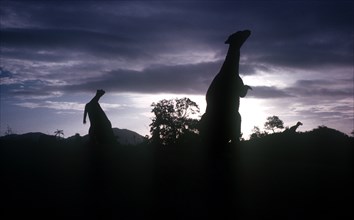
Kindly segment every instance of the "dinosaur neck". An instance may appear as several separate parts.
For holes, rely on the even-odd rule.
[[[102,96],[100,96],[96,94],[95,97],[92,98],[91,102],[98,102],[101,97]]]
[[[231,44],[230,43],[228,50],[225,60],[221,69],[221,73],[230,74],[238,74],[239,72],[239,68],[240,52],[239,47],[235,45]]]

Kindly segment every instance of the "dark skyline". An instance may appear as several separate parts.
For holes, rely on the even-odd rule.
[[[75,133],[86,134],[88,127],[81,124],[84,104],[92,97],[96,89],[105,89],[107,93],[101,103],[115,127],[131,129],[144,135],[148,134],[150,121],[150,104],[164,98],[189,97],[200,105],[202,114],[205,109],[205,93],[211,81],[218,71],[225,56],[227,47],[224,43],[228,35],[238,30],[252,29],[252,35],[241,51],[240,73],[245,83],[252,86],[253,90],[240,102],[243,121],[242,133],[248,135],[254,125],[262,128],[267,116],[278,115],[288,127],[300,120],[304,125],[299,130],[309,130],[323,124],[349,134],[353,129],[353,29],[353,1],[169,1],[2,1],[0,3],[1,59],[1,135],[9,124],[15,132],[22,133],[32,131],[52,133],[57,129],[63,129],[67,136]]]

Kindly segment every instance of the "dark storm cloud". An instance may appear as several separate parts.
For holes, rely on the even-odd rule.
[[[0,68],[0,78],[12,78],[13,76],[13,74],[9,71],[6,70],[1,67]]]
[[[354,95],[353,84],[354,80],[352,77],[347,79],[325,80],[298,80],[293,87],[290,87],[285,90],[288,92],[294,94],[301,97],[319,97],[326,98],[324,97],[340,98],[353,97]]]
[[[244,75],[256,74],[258,69],[272,74],[272,67],[300,69],[317,69],[341,67],[351,67],[353,63],[352,1],[312,1],[299,3],[295,1],[278,2],[216,1],[174,1],[167,4],[162,1],[102,1],[3,1],[1,7],[1,43],[3,66],[11,72],[13,60],[37,62],[38,68],[24,64],[20,69],[31,69],[32,74],[45,70],[50,73],[43,77],[66,80],[68,84],[76,84],[72,86],[58,87],[54,89],[86,90],[99,86],[121,92],[139,92],[154,93],[163,92],[204,94],[208,85],[218,70],[225,55],[226,47],[223,43],[229,33],[239,29],[251,28],[253,34],[241,52],[241,56],[248,59],[242,60],[241,71]],[[296,86],[284,92],[274,87],[260,86],[253,91],[252,96],[261,98],[280,97],[288,97],[292,94],[306,95],[317,94],[350,94],[346,91],[340,91],[318,87],[310,89]],[[193,59],[193,51],[204,53],[213,52],[213,60]],[[77,64],[55,69],[46,63],[67,62],[75,60]],[[192,56],[185,58],[191,62],[177,63],[182,56]],[[132,70],[135,63],[141,71]],[[84,70],[91,67],[89,77]],[[171,54],[177,56],[168,59]]]
[[[247,97],[259,98],[264,99],[268,99],[281,98],[292,97],[292,95],[287,93],[288,92],[284,91],[283,90],[276,87],[270,86],[253,86],[251,91],[249,91]]]
[[[103,88],[110,91],[121,92],[153,93],[159,93],[164,92],[173,93],[196,94],[204,94],[212,79],[212,77],[218,69],[218,63],[202,63],[195,65],[159,66],[150,67],[141,71],[125,70],[117,70],[107,73],[101,77],[93,78],[87,82],[76,85],[65,86],[65,90],[76,91],[91,91],[97,88]]]
[[[54,51],[57,50],[62,50],[62,57],[67,53],[74,52],[84,52],[97,55],[98,56],[108,56],[133,58],[142,54],[141,53],[137,53],[135,48],[131,48],[126,45],[133,44],[131,40],[119,36],[115,36],[111,34],[100,33],[91,31],[77,30],[53,29],[2,29],[2,46],[5,48],[15,48],[19,50],[25,50],[25,52],[29,50],[33,52],[44,50]],[[35,54],[35,58],[41,55]],[[30,57],[26,58],[30,60]]]
[[[305,69],[312,68],[319,69],[330,66],[334,67],[343,66],[351,66],[353,63],[353,34],[352,29],[353,23],[351,11],[354,5],[348,1],[340,3],[313,1],[303,4],[288,1],[283,3],[272,4],[268,6],[268,10],[260,9],[256,19],[260,20],[251,37],[249,45],[252,57],[251,61],[263,63],[273,66],[297,68],[301,68]],[[261,20],[262,16],[265,19]]]
[[[317,99],[320,98],[324,100],[338,100],[347,98],[354,97],[354,93],[353,86],[354,78],[347,78],[349,79],[317,80],[319,79],[311,80],[298,80],[291,86],[283,88],[278,88],[274,86],[252,86],[253,90],[249,91],[247,97],[259,98],[263,99],[282,98],[304,98],[308,99],[312,97]],[[311,104],[311,100],[310,102],[306,104]]]
[[[323,108],[314,107],[306,109],[296,109],[292,111],[296,112],[298,115],[302,115],[310,118],[314,118],[318,117],[322,119],[323,121],[332,120],[339,120],[351,122],[354,119],[352,106],[349,110],[348,106],[338,105],[340,106],[329,107],[325,109]]]
[[[132,53],[142,53],[134,49],[134,45],[149,51],[154,48],[156,54],[160,50],[172,49],[173,45],[189,47],[193,44],[197,49],[201,46],[209,46],[217,50],[218,41],[225,40],[228,34],[236,29],[248,27],[254,31],[248,53],[253,55],[254,61],[277,65],[309,67],[321,63],[346,63],[350,62],[351,49],[353,45],[350,20],[352,20],[351,13],[352,3],[348,2],[335,4],[319,1],[302,4],[291,2],[282,3],[278,2],[266,3],[258,2],[254,4],[236,1],[232,2],[209,2],[201,4],[200,1],[165,4],[159,1],[137,2],[114,2],[110,1],[101,3],[89,2],[82,5],[80,1],[55,3],[51,2],[36,1],[28,3],[9,3],[9,10],[4,14],[5,20],[13,18],[9,16],[11,9],[25,18],[29,18],[33,26],[21,28],[40,28],[45,30],[38,31],[37,35],[45,47],[52,46],[51,42],[61,43],[66,48],[76,49],[83,45],[90,47],[92,51],[108,51],[117,52],[113,44],[129,44]],[[28,45],[36,45],[36,41],[32,42],[33,38],[29,36],[28,41],[24,40],[21,42]],[[128,50],[124,50],[120,53],[129,55]],[[24,36],[30,33],[20,33]],[[22,30],[29,32],[34,30]],[[16,19],[21,19],[19,15]],[[126,39],[122,40],[124,35]],[[126,42],[129,38],[130,42]]]
[[[60,110],[82,110],[82,96],[91,96],[96,89],[102,88],[111,94],[131,99],[125,92],[138,93],[133,95],[146,97],[146,94],[171,93],[180,94],[205,94],[210,83],[222,64],[228,47],[224,43],[228,35],[238,30],[250,29],[252,34],[241,50],[240,72],[245,84],[252,86],[253,90],[248,93],[247,98],[263,99],[266,106],[270,108],[267,114],[276,114],[275,110],[300,117],[305,124],[314,119],[314,124],[330,122],[335,117],[339,128],[352,130],[353,108],[353,50],[353,1],[339,0],[285,1],[134,1],[102,1],[0,0],[0,56],[1,112],[8,113],[3,119],[16,118],[19,128],[31,123],[41,125],[40,121],[33,117],[23,116],[12,110],[13,105],[29,108],[44,108]],[[135,117],[138,115],[133,108],[126,109]],[[116,99],[113,105],[119,105],[122,100]],[[75,127],[71,120],[68,129]],[[62,121],[53,121],[56,127]],[[130,118],[128,124],[132,123]]]

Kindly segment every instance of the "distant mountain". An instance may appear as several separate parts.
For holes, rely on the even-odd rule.
[[[123,145],[136,145],[141,143],[144,141],[144,137],[141,135],[133,131],[126,129],[112,128],[113,132],[117,140],[117,142]],[[88,140],[90,136],[86,135],[82,137],[85,139],[83,140]],[[76,137],[74,136],[70,137],[66,139],[73,139]]]
[[[16,141],[17,142],[19,141],[29,143],[35,143],[49,141],[54,140],[57,138],[55,136],[51,135],[44,134],[39,132],[29,132],[31,133],[19,134],[13,134],[0,137],[0,141],[12,142]],[[136,145],[141,143],[144,141],[144,137],[141,135],[133,131],[126,129],[113,128],[113,132],[117,139],[117,142],[123,145]],[[79,135],[75,135],[62,140],[64,140],[67,142],[72,142],[78,140],[84,141],[88,141],[89,138],[88,135],[81,137]]]
[[[40,140],[44,138],[51,138],[55,136],[48,135],[40,132],[29,132],[31,133],[19,134],[12,134],[0,137],[0,140],[7,141],[12,141],[17,140],[33,142],[37,142]]]
[[[118,142],[123,145],[134,145],[142,143],[144,141],[144,137],[141,135],[133,131],[126,129],[113,128],[113,132],[116,137]]]

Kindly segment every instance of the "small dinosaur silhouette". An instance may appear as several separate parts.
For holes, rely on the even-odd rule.
[[[88,114],[90,122],[89,134],[90,140],[92,143],[99,144],[103,144],[115,142],[115,138],[113,132],[111,123],[101,107],[98,101],[105,93],[105,91],[101,89],[102,90],[97,90],[96,94],[89,103],[86,104],[84,114],[83,123],[86,124],[86,118]]]
[[[300,122],[297,122],[297,124],[293,126],[288,129],[288,132],[293,133],[295,133],[297,128],[301,125],[304,125]]]

